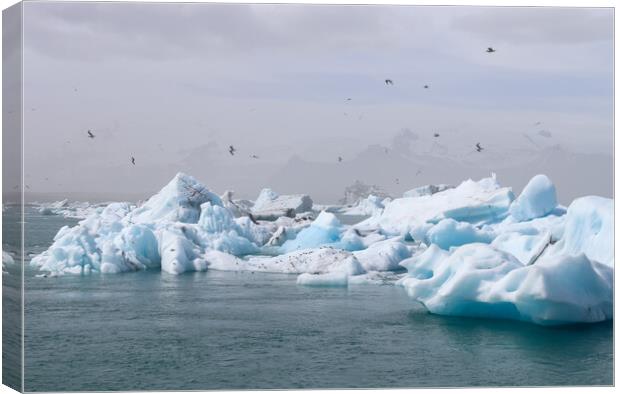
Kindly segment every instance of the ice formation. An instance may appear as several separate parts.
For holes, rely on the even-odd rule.
[[[294,239],[288,240],[280,247],[281,251],[286,252],[297,250],[315,248],[321,246],[327,245],[346,250],[357,250],[363,248],[363,244],[359,236],[352,232],[344,232],[343,226],[333,213],[323,211],[319,215],[312,223],[309,227],[305,228],[298,233]]]
[[[232,199],[232,192],[227,192],[220,198],[192,177],[180,173],[159,192],[138,207],[127,203],[114,203],[94,210],[75,226],[61,228],[49,249],[31,260],[31,264],[51,274],[119,273],[146,270],[159,270],[173,274],[211,269],[218,270],[287,273],[298,275],[297,283],[306,286],[346,286],[362,284],[392,284],[398,281],[413,299],[422,303],[434,314],[517,319],[542,324],[559,324],[602,321],[613,318],[613,200],[592,196],[577,199],[567,208],[558,205],[554,186],[545,175],[534,176],[516,200],[510,188],[501,187],[494,176],[477,181],[468,180],[453,188],[440,186],[423,188],[391,201],[370,195],[353,207],[330,207],[330,211],[311,211],[312,201],[305,195],[283,196],[264,188],[255,202]],[[362,213],[371,217],[354,225],[343,224],[337,216],[352,212]]]
[[[259,218],[272,219],[274,220],[281,216],[289,216],[293,217],[297,214],[306,212],[312,210],[313,202],[309,196],[305,195],[280,195],[270,189],[264,188],[260,193],[254,203],[251,211]]]
[[[10,253],[3,251],[2,252],[2,274],[4,275],[8,275],[8,266],[15,264],[15,261]]]
[[[525,266],[512,255],[498,250],[489,245],[472,243],[447,252],[432,244],[425,252],[401,263],[408,269],[408,275],[399,282],[406,288],[410,296],[419,301],[431,312],[439,314],[463,316],[504,318],[528,321],[540,324],[563,324],[581,322],[596,322],[611,319],[613,311],[613,269],[603,264],[589,260],[585,255],[559,255],[542,258],[534,265]]]
[[[354,206],[343,209],[340,213],[348,215],[356,215],[369,216],[378,214],[382,212],[385,207],[384,202],[389,203],[390,200],[388,198],[382,199],[378,196],[373,195],[369,195],[366,199],[360,199]]]
[[[518,221],[525,221],[544,216],[548,214],[558,206],[555,187],[547,176],[538,174],[532,178],[525,187],[520,195],[512,204],[509,211],[510,215]]]
[[[450,185],[444,184],[439,184],[437,185],[431,185],[421,186],[410,190],[404,193],[402,197],[418,197],[430,195],[455,187]]]
[[[67,199],[50,203],[34,203],[41,215],[58,215],[71,218],[81,219],[85,218],[94,212],[103,210],[109,203],[98,203],[92,204],[88,202],[70,201]]]
[[[421,229],[424,234],[433,225],[446,218],[475,225],[479,225],[498,222],[507,217],[509,208],[514,198],[511,188],[501,188],[494,176],[476,182],[472,180],[465,181],[455,188],[446,190],[430,195],[395,199],[388,204],[380,215],[376,215],[359,224],[358,228],[379,228],[382,232],[392,235],[409,235],[418,233]]]

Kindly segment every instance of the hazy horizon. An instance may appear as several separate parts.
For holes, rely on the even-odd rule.
[[[519,191],[533,174],[546,172],[556,184],[562,203],[587,194],[613,195],[613,10],[609,8],[379,6],[24,2],[24,136],[26,197],[74,195],[145,198],[162,187],[179,171],[192,175],[218,194],[234,189],[237,198],[255,198],[262,187],[271,187],[281,193],[308,193],[317,202],[332,203],[342,197],[344,188],[357,180],[378,185],[394,196],[426,183],[452,183],[497,172],[500,183]],[[229,144],[235,147],[235,155],[228,154]],[[476,153],[476,142],[485,148]],[[487,54],[487,46],[498,50]]]

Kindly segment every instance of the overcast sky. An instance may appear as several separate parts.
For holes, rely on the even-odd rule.
[[[430,156],[458,163],[446,179],[424,179],[438,183],[478,176],[469,169],[475,167],[488,172],[512,166],[512,171],[545,155],[548,149],[561,150],[568,161],[591,156],[602,160],[584,160],[582,165],[601,176],[600,162],[610,166],[597,186],[575,180],[558,186],[572,196],[594,193],[611,194],[613,42],[613,11],[608,9],[363,6],[25,2],[24,11],[25,181],[33,192],[115,193],[120,197],[155,192],[179,171],[191,173],[217,193],[232,188],[239,197],[254,198],[262,186],[277,187],[280,192],[306,192],[331,201],[342,195],[344,187],[358,179],[398,193],[418,185],[423,180],[405,174],[366,177],[369,166],[389,171],[408,166],[407,161]],[[321,168],[304,176],[326,178],[346,167],[337,182],[309,182],[307,191],[295,176],[296,166]],[[389,149],[383,158],[367,154],[376,146]],[[473,150],[477,141],[486,148],[479,154]],[[229,144],[238,150],[233,157],[227,152]],[[484,52],[490,45],[498,51],[491,54]],[[383,81],[389,77],[395,84],[388,86]],[[87,139],[88,128],[97,138]]]

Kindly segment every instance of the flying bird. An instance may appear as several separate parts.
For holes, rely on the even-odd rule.
[[[436,138],[440,136],[440,134],[438,133],[434,133],[434,137]]]
[[[234,154],[236,150],[234,147],[235,146],[230,145],[229,147],[229,151],[230,155],[234,155]]]
[[[134,166],[135,164],[135,159],[132,155],[131,157],[131,161]]]
[[[338,158],[338,162],[342,162],[343,160],[343,159],[340,155]]]
[[[494,48],[490,47],[488,47],[486,51],[488,53],[493,53],[497,51]]]
[[[423,87],[424,89],[428,89],[429,87],[429,85],[424,85]]]
[[[95,139],[95,135],[91,132],[90,128],[87,132],[89,138],[93,139],[94,137]]]
[[[476,148],[477,152],[480,152],[485,149],[481,147],[480,143],[476,143]]]
[[[347,98],[346,101],[351,101],[352,99],[351,98]]]
[[[397,184],[399,184],[399,180],[397,177],[395,180],[396,185]]]
[[[251,158],[255,159],[259,159],[259,156],[255,155],[251,155]]]
[[[388,85],[393,85],[393,81],[390,79],[385,79],[385,84]]]
[[[539,121],[535,123],[534,126],[542,125],[540,124],[543,123]]]

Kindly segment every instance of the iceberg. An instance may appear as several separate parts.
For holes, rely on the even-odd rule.
[[[473,225],[480,225],[500,222],[508,216],[508,210],[515,197],[510,188],[500,187],[493,173],[492,177],[483,179],[477,182],[472,180],[465,181],[455,188],[442,191],[434,194],[417,197],[398,198],[389,203],[381,214],[369,218],[354,227],[361,229],[380,229],[383,233],[391,235],[406,235],[418,233],[418,229],[422,229],[424,234],[430,228],[430,224],[435,224],[446,218],[450,218],[456,221],[469,223]]]
[[[102,209],[110,203],[100,203],[92,204],[88,202],[83,202],[75,201],[71,202],[67,199],[50,203],[36,203],[33,205],[38,206],[38,212],[42,215],[58,215],[70,218],[84,219],[92,213],[94,212],[104,210]]]
[[[512,255],[485,244],[475,243],[462,246],[446,252],[433,244],[424,252],[400,263],[408,269],[408,275],[397,283],[405,287],[410,296],[420,302],[431,312],[436,314],[521,320],[544,325],[552,325],[585,322],[597,322],[611,319],[613,315],[613,269],[603,264],[589,260],[583,253],[577,256],[558,255],[541,258],[533,265],[525,266]]]
[[[373,215],[352,226],[343,224],[334,213],[308,211],[313,205],[308,196],[281,196],[265,188],[254,203],[233,201],[231,191],[219,197],[190,176],[180,173],[144,204],[114,203],[93,210],[75,226],[61,228],[48,249],[30,260],[34,267],[52,274],[111,274],[149,270],[158,270],[175,275],[192,271],[217,270],[285,273],[298,275],[297,284],[305,286],[346,286],[366,284],[400,284],[409,295],[435,314],[512,319],[548,325],[603,321],[613,318],[613,200],[592,196],[576,199],[566,208],[558,205],[554,186],[545,175],[535,175],[516,200],[510,188],[500,187],[495,176],[478,181],[468,180],[455,187],[387,201],[373,195],[361,201],[355,208]],[[3,273],[12,257],[3,253]],[[65,209],[72,203],[60,202],[54,209]],[[265,215],[269,220],[257,219],[257,212]]]
[[[466,244],[480,242],[489,243],[494,239],[495,234],[487,230],[482,230],[477,228],[471,224],[466,222],[459,222],[451,218],[447,218],[442,220],[428,230],[426,237],[427,243],[437,245],[443,249],[449,249],[450,247],[459,246]]]
[[[354,206],[347,208],[342,209],[340,213],[347,215],[351,215],[370,216],[378,214],[382,212],[385,207],[384,202],[389,203],[390,199],[382,199],[378,196],[373,195],[369,195],[366,199],[360,199]]]
[[[156,194],[150,198],[141,206],[130,213],[127,218],[128,221],[134,223],[151,223],[161,221],[179,222],[188,223],[196,223],[200,215],[200,207],[202,203],[210,202],[215,205],[223,206],[221,199],[192,177],[182,173],[178,173],[173,180]]]
[[[251,212],[252,202],[248,200],[233,200],[233,191],[227,190],[220,198],[223,204],[223,206],[230,210],[233,215],[238,218],[239,217],[247,216]]]
[[[576,256],[582,253],[590,259],[604,264],[613,268],[614,264],[614,223],[613,200],[596,196],[589,196],[575,199],[568,208],[561,237],[554,249],[555,253]]]
[[[407,198],[410,197],[418,197],[432,195],[445,190],[453,188],[455,186],[443,184],[432,185],[427,185],[418,187],[410,190],[403,193],[403,197]]]
[[[520,195],[511,205],[509,211],[510,215],[518,221],[525,221],[544,216],[552,212],[558,206],[555,187],[549,178],[545,175],[539,174],[532,178],[525,187]]]
[[[285,253],[296,250],[315,248],[326,245],[346,250],[356,250],[364,247],[360,237],[353,232],[344,232],[343,226],[333,213],[322,211],[309,227],[303,229],[298,233],[294,239],[290,239],[283,243],[280,249]]]
[[[209,269],[225,271],[244,271],[300,274],[304,273],[319,274],[338,272],[343,272],[350,276],[365,273],[363,267],[351,252],[329,247],[323,247],[316,249],[299,250],[276,256],[250,256],[244,259],[219,251],[206,251],[205,256]]]
[[[235,220],[231,212],[223,206],[218,196],[210,192],[192,177],[179,173],[159,192],[139,208],[127,203],[112,203],[100,211],[96,211],[73,227],[63,227],[56,235],[49,249],[31,259],[31,264],[41,270],[57,274],[119,273],[155,269],[174,274],[190,271],[201,271],[208,267],[203,257],[205,249],[214,249],[237,254],[254,253],[259,250],[258,240],[269,238],[268,229],[259,230],[245,218]]]
[[[396,237],[376,242],[372,244],[365,249],[353,252],[353,254],[361,264],[365,271],[393,271],[403,268],[398,264],[402,261],[412,256],[414,252],[419,250],[419,247],[406,245],[402,237]]]
[[[266,188],[261,191],[252,208],[252,213],[258,218],[264,218],[264,220],[274,220],[281,216],[286,216],[293,217],[297,214],[306,212],[312,210],[313,202],[309,196],[300,194],[294,195],[280,195],[270,189]]]

